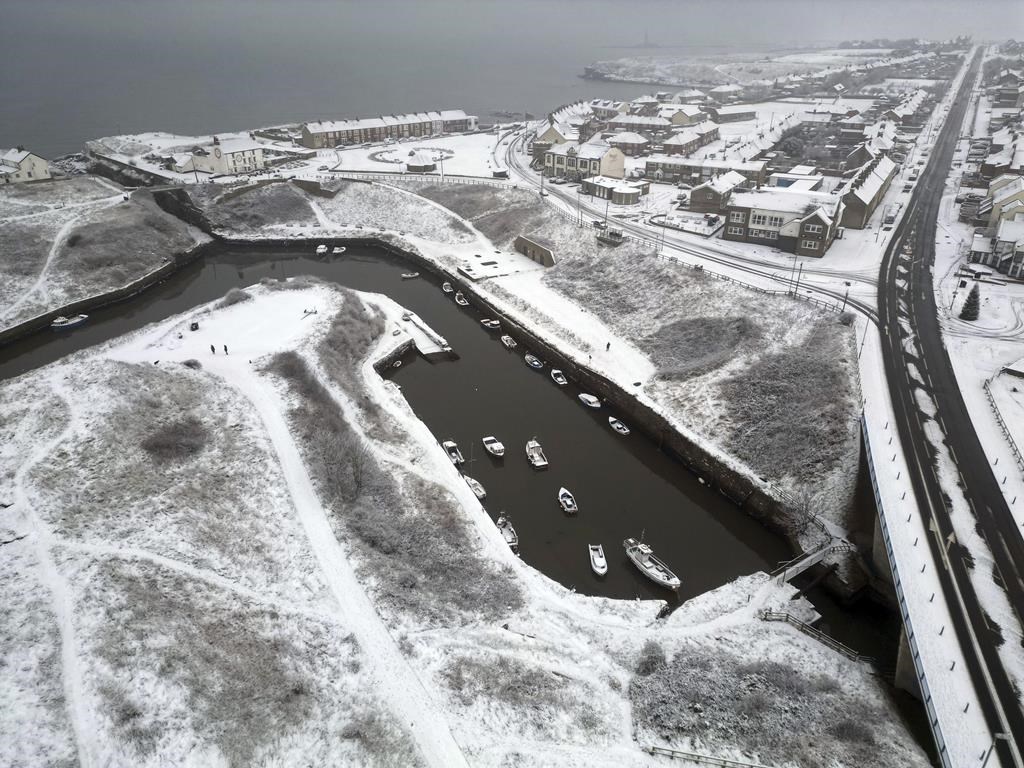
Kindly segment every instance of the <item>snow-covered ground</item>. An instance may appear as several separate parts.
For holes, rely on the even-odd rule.
[[[398,173],[406,171],[405,164],[411,153],[429,157],[437,162],[437,175],[443,170],[447,174],[492,178],[493,171],[505,167],[493,157],[505,133],[487,132],[474,134],[409,140],[373,147],[350,147],[331,151],[324,157],[337,156],[337,162],[331,166],[331,171],[360,171]]]
[[[523,595],[516,608],[497,605],[455,619],[397,611],[389,569],[376,570],[349,512],[326,500],[289,420],[294,397],[263,367],[277,352],[294,351],[315,371],[348,423],[356,425],[353,396],[322,369],[316,351],[338,311],[357,301],[384,315],[386,328],[399,324],[401,308],[384,298],[296,282],[292,291],[255,286],[248,299],[223,308],[210,304],[0,385],[3,438],[0,456],[0,522],[6,542],[0,572],[7,596],[0,679],[8,705],[0,710],[0,753],[4,764],[78,762],[84,766],[273,764],[546,766],[657,765],[639,746],[654,743],[779,766],[823,762],[847,766],[926,766],[871,669],[830,651],[786,624],[757,620],[764,607],[810,616],[789,587],[755,574],[690,601],[662,622],[654,619],[658,604],[581,597],[553,583],[511,555],[488,517],[397,389],[375,375],[371,362],[399,342],[387,332],[371,348],[353,384],[393,421],[402,439],[387,442],[355,425],[357,440],[400,489],[420,480],[444,487],[443,511],[468,526],[471,553],[501,569]],[[723,696],[715,681],[736,681],[735,695]],[[674,687],[681,677],[692,682],[683,693]]]

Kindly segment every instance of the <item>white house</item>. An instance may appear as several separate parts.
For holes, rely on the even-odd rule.
[[[625,173],[625,156],[622,151],[603,142],[590,142],[582,144],[556,144],[545,152],[543,172],[545,176],[567,177],[578,180],[590,176],[601,176],[622,179]]]
[[[194,170],[219,175],[231,175],[248,173],[265,168],[263,145],[249,139],[231,139],[222,141],[214,136],[212,146],[194,149],[191,158]],[[183,168],[183,170],[192,170],[192,168]],[[176,162],[176,168],[181,167]]]
[[[19,147],[17,148],[0,151],[0,183],[6,184],[51,178],[46,160],[31,152]]]

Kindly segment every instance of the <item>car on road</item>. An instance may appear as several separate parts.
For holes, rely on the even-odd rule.
[[[908,192],[912,191],[913,187],[913,184],[908,182],[909,183],[904,184],[903,191],[904,192]]]
[[[329,166],[325,165],[321,165],[318,169],[320,171],[325,171],[329,170]]]

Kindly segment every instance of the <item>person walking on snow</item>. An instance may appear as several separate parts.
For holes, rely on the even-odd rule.
[[[610,349],[610,341],[606,343],[606,351],[609,351]]]
[[[210,346],[211,349],[211,353],[215,355],[216,354],[215,347],[212,343]]]
[[[228,355],[228,348],[226,344],[224,346],[223,344],[224,354],[227,355]]]

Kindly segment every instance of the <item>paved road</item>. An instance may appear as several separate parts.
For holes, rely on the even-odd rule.
[[[1009,732],[1018,744],[1024,744],[1024,712],[997,651],[998,634],[990,627],[969,578],[970,554],[951,537],[953,528],[934,465],[935,451],[928,441],[914,394],[915,384],[909,376],[908,365],[913,363],[922,373],[946,431],[948,445],[963,479],[963,490],[976,516],[978,530],[988,543],[1019,622],[1024,604],[1024,544],[975,432],[942,341],[932,279],[936,225],[944,186],[980,63],[980,50],[973,60],[902,221],[884,256],[879,277],[878,305],[887,380],[920,511],[935,535],[929,541],[936,562],[946,563],[940,576],[961,646],[992,732]],[[1007,741],[998,741],[995,754],[1003,766],[1018,765]],[[918,339],[916,353],[906,351],[905,333],[899,326],[901,316],[910,325]],[[1006,626],[1007,642],[1014,642],[1021,628]],[[905,287],[896,286],[897,275],[905,279]]]

